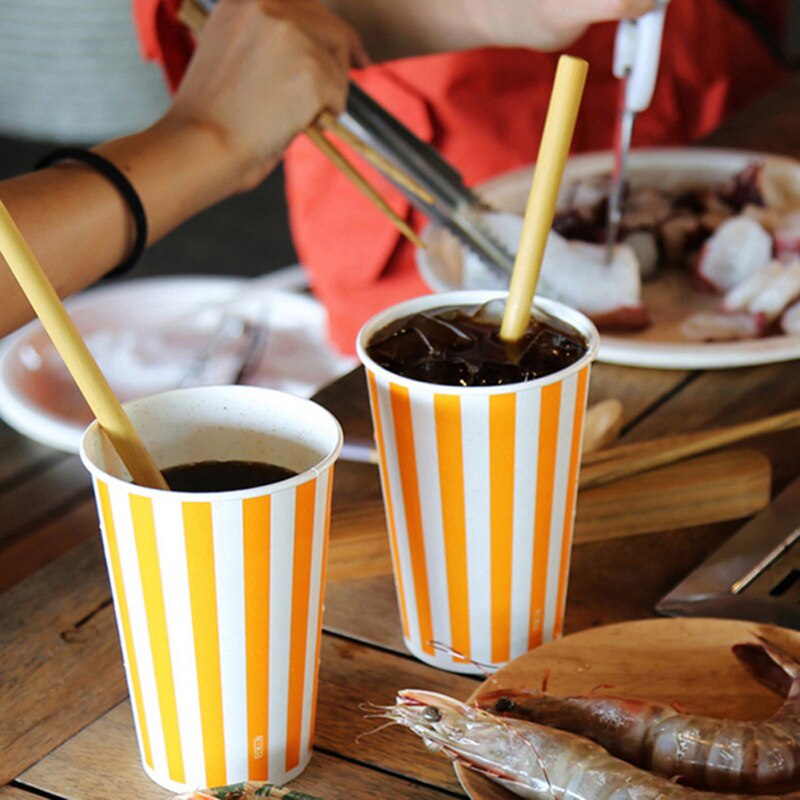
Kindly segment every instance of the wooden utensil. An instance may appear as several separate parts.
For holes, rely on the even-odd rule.
[[[317,121],[317,125],[332,133],[345,142],[382,173],[411,192],[424,202],[432,205],[437,201],[427,190],[406,173],[401,170],[366,142],[359,138],[343,125],[338,120],[333,114],[327,111],[323,111]]]
[[[593,453],[583,458],[579,482],[580,488],[588,488],[611,482],[623,477],[675,462],[687,457],[710,451],[755,436],[800,427],[800,409],[733,426],[694,433],[662,438],[654,441],[625,445]]]
[[[594,404],[587,408],[584,426],[584,435],[582,449],[583,456],[582,463],[585,463],[587,455],[608,447],[617,439],[621,431],[623,419],[623,407],[621,402],[613,397]]]
[[[306,134],[317,147],[345,176],[349,178],[376,207],[389,218],[408,240],[418,247],[424,248],[425,244],[407,223],[393,211],[389,205],[372,185],[367,182],[318,128],[313,125],[306,130]]]
[[[136,483],[142,486],[167,490],[169,487],[90,352],[44,271],[25,240],[4,204],[0,201],[0,249],[14,276],[30,303],[100,425]]]
[[[520,244],[515,259],[507,303],[501,328],[501,338],[516,342],[523,334],[529,322],[533,300],[549,232],[551,228],[559,189],[570,146],[589,64],[584,60],[568,56],[560,56],[524,219]]]

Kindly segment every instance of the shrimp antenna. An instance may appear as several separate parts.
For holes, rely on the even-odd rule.
[[[366,712],[381,711],[385,712],[390,711],[394,708],[394,704],[390,705],[380,705],[367,701],[359,704],[357,707],[359,711]]]
[[[489,679],[492,675],[495,668],[491,665],[484,664],[469,658],[463,653],[457,650],[448,644],[434,640],[429,640],[428,644],[436,651],[446,654],[470,664],[483,674],[485,678]]]
[[[375,734],[385,729],[397,725],[401,724],[395,720],[391,720],[371,730],[358,734],[354,740],[356,744],[360,744],[362,738]],[[375,715],[376,717],[380,715]]]

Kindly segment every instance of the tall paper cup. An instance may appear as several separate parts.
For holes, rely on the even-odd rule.
[[[472,661],[495,668],[562,632],[590,365],[598,349],[597,330],[584,315],[554,302],[536,299],[537,313],[567,322],[587,339],[588,351],[578,362],[555,374],[528,382],[489,387],[441,386],[404,378],[382,368],[365,353],[372,336],[390,322],[420,311],[447,306],[473,306],[507,295],[501,292],[456,292],[418,298],[396,305],[372,318],[360,331],[356,348],[366,369],[403,633],[407,648],[425,663],[460,672],[478,672]],[[452,651],[443,653],[437,642]]]
[[[343,440],[337,420],[317,404],[284,393],[251,387],[227,386],[178,390],[130,402],[125,406],[145,444],[161,468],[200,461],[242,460],[275,463],[298,472],[297,476],[262,487],[237,491],[200,493],[168,492],[135,486],[95,422],[84,435],[80,457],[92,475],[139,746],[145,771],[155,782],[174,791],[253,780],[283,783],[301,773],[310,758],[313,735],[332,470]]]

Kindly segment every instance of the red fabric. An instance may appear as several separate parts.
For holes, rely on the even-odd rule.
[[[535,160],[558,55],[511,49],[490,49],[429,56],[372,66],[353,75],[355,80],[423,139],[431,142],[461,171],[468,186]],[[416,272],[413,249],[386,219],[302,136],[289,149],[285,162],[287,195],[294,243],[300,259],[309,271],[312,287],[329,312],[331,340],[344,352],[353,353],[356,333],[366,319],[388,304],[429,291]],[[672,0],[667,13],[659,78],[651,107],[637,118],[633,146],[683,144],[706,136],[728,115],[779,82],[786,75],[745,22],[718,0]],[[618,85],[611,72],[615,24],[595,25],[568,51],[589,60],[590,70],[573,144],[573,153],[607,148],[611,145]],[[190,38],[174,24],[174,0],[134,0],[144,53],[161,62],[173,86],[180,77],[179,63],[191,47]],[[352,159],[390,201],[396,211],[419,231],[425,220],[387,183],[350,152]],[[784,6],[775,0],[761,5]]]

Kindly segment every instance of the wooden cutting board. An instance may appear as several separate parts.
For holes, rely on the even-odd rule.
[[[754,632],[765,636],[800,659],[800,632],[750,622],[704,619],[651,619],[594,628],[548,643],[514,660],[478,688],[470,700],[484,692],[502,688],[540,688],[546,676],[548,693],[565,696],[588,694],[602,685],[601,693],[679,704],[682,710],[710,716],[743,720],[763,719],[779,707],[781,699],[745,672],[731,652],[732,644],[754,641]],[[464,767],[457,767],[456,772],[465,790],[475,800],[511,800],[515,795]]]
[[[577,544],[664,530],[672,530],[745,517],[765,507],[770,502],[771,470],[769,460],[761,452],[750,450],[725,450],[701,456],[579,492],[576,515],[575,540]],[[335,581],[391,574],[391,563],[382,501],[337,509],[332,518],[327,581]]]

